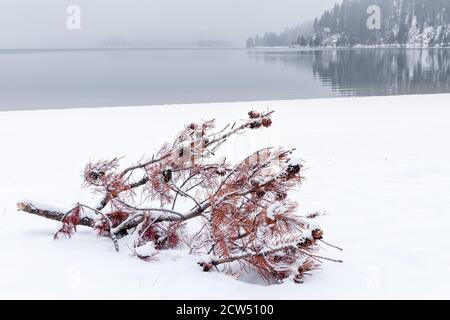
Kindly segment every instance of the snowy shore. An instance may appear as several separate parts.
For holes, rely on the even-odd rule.
[[[447,234],[450,229],[450,94],[439,95],[280,101],[162,106],[34,111],[0,112],[0,298],[111,298],[174,299],[228,298],[239,299],[333,299],[450,298],[450,241]],[[219,125],[246,117],[247,110],[275,109],[274,127],[258,136],[252,135],[235,139],[228,150],[232,157],[241,158],[253,149],[269,145],[281,145],[297,148],[297,155],[307,162],[307,180],[294,197],[301,204],[300,213],[322,210],[329,214],[318,220],[325,229],[327,240],[346,249],[342,253],[328,249],[327,255],[344,259],[344,264],[327,263],[301,286],[288,281],[281,285],[267,286],[239,281],[223,274],[202,272],[196,264],[198,257],[187,255],[183,249],[162,252],[158,261],[147,263],[131,257],[126,249],[117,255],[108,239],[98,239],[93,232],[82,228],[72,239],[52,240],[59,223],[16,212],[15,203],[25,198],[67,209],[78,201],[92,203],[92,193],[80,187],[82,170],[87,161],[124,156],[123,163],[134,163],[143,156],[151,154],[186,123],[201,119],[217,118]]]

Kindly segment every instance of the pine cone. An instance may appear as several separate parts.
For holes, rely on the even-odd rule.
[[[202,267],[204,272],[209,272],[213,267],[214,266],[210,263],[206,262],[199,262],[198,264]]]
[[[276,193],[275,198],[276,201],[281,201],[286,199],[287,197],[287,193],[285,192],[280,192],[280,191]]]
[[[289,165],[287,168],[287,172],[291,174],[298,174],[300,172],[301,168],[301,166],[299,165]]]
[[[258,189],[256,192],[256,196],[259,198],[261,198],[265,196],[266,195],[266,191],[265,191],[262,189]]]
[[[313,230],[312,233],[313,239],[317,240],[321,240],[323,237],[323,231],[319,229],[315,229],[317,230]]]
[[[165,169],[162,174],[164,179],[164,182],[167,183],[171,181],[172,179],[172,170],[170,169]]]
[[[261,117],[261,114],[259,112],[255,111],[250,111],[248,114],[250,118],[251,119],[255,119]]]
[[[101,171],[99,172],[95,171],[91,171],[89,174],[89,177],[91,181],[96,181],[105,176],[105,172]]]
[[[262,120],[262,126],[266,127],[267,128],[271,126],[272,124],[272,119],[269,117],[264,117]]]
[[[286,173],[284,174],[284,178],[287,180],[289,180],[293,178],[298,174],[300,173],[301,169],[301,165],[289,165],[286,169]]]

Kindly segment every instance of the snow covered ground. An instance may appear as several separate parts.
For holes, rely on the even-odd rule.
[[[450,106],[450,95],[416,96],[240,103],[36,111],[1,112],[0,120],[0,298],[131,298],[154,299],[246,298],[253,299],[333,299],[450,298]],[[218,118],[218,124],[246,117],[247,110],[267,108],[276,110],[273,127],[257,136],[239,137],[231,141],[228,151],[236,159],[261,146],[271,144],[297,148],[299,156],[308,163],[307,182],[293,197],[301,203],[301,213],[324,209],[329,215],[320,218],[327,240],[344,248],[344,252],[327,249],[326,255],[344,259],[344,264],[327,263],[301,286],[287,280],[283,285],[267,286],[240,281],[223,274],[202,272],[196,264],[198,258],[180,249],[161,253],[158,261],[150,263],[140,261],[130,256],[123,243],[121,253],[116,254],[110,240],[97,238],[93,232],[83,228],[71,239],[53,240],[52,236],[59,227],[58,223],[16,212],[15,203],[25,198],[69,209],[77,201],[92,203],[92,195],[80,186],[82,169],[87,161],[125,155],[124,163],[134,163],[145,154],[152,154],[167,137],[172,137],[185,123],[203,118]]]

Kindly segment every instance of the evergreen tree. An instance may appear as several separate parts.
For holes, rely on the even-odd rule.
[[[246,45],[247,48],[251,48],[255,47],[255,40],[254,42],[253,37],[249,37],[247,40]]]
[[[308,45],[308,43],[305,37],[302,35],[300,38],[300,43],[299,41],[300,46],[303,46],[304,47]]]
[[[326,11],[311,24],[312,34],[305,34],[298,31],[293,38],[288,31],[278,34],[266,33],[262,39],[262,45],[268,46],[300,44],[302,36],[310,38],[309,45],[314,46],[330,45],[349,46],[358,44],[367,45],[381,44],[400,45],[412,44],[416,45],[441,46],[448,45],[450,36],[450,0],[343,0],[341,4],[335,4],[333,8]],[[381,10],[380,24],[382,28],[373,30],[367,27],[367,22],[373,13],[368,13],[368,8],[376,4]]]

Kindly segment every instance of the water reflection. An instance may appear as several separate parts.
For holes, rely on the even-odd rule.
[[[267,63],[280,63],[289,68],[294,68],[302,72],[312,72],[315,79],[319,79],[323,85],[344,96],[392,95],[407,94],[445,93],[450,92],[450,50],[446,49],[416,50],[400,49],[361,49],[357,50],[341,50],[291,51],[271,50],[265,51],[253,51],[249,52],[250,59]]]
[[[32,109],[144,105],[213,102],[248,101],[319,98],[342,96],[354,96],[450,92],[450,49],[425,50],[383,49],[337,50],[248,50],[168,50],[84,50],[0,51],[0,111]]]

